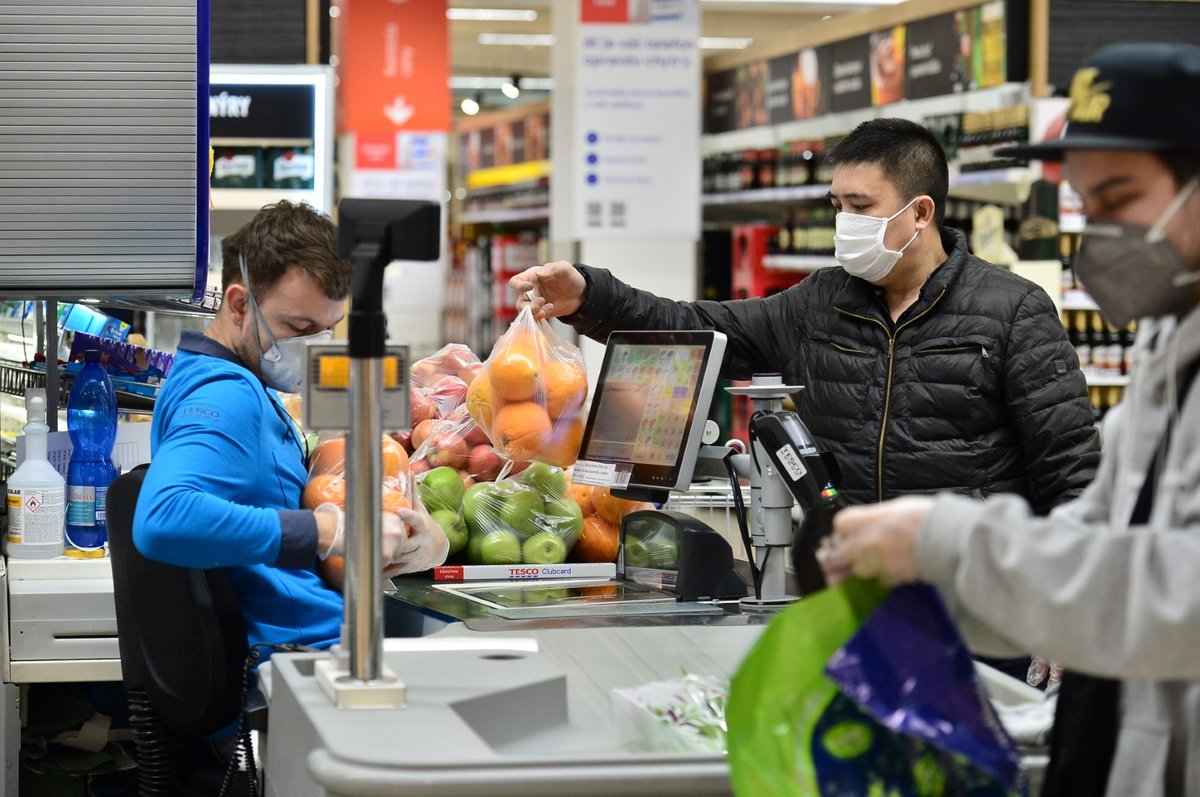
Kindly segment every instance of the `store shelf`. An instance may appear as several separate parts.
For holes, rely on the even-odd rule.
[[[465,211],[459,215],[459,221],[464,224],[487,224],[533,222],[548,220],[550,214],[549,207],[541,207],[519,208],[502,208],[485,210]]]
[[[1034,175],[1029,168],[1012,168],[952,174],[949,183],[951,195],[957,198],[1004,204],[1017,204],[1026,201]],[[707,194],[701,198],[704,206],[787,202],[824,199],[831,188],[829,184],[812,184],[808,185],[783,187],[723,193]]]
[[[1129,383],[1130,377],[1126,375],[1104,375],[1090,374],[1085,372],[1086,381],[1089,386],[1096,387],[1126,387]]]
[[[41,369],[28,368],[16,363],[0,362],[0,392],[23,398],[25,389],[46,387],[46,372]],[[153,413],[155,401],[154,397],[133,393],[119,389],[114,389],[119,410],[124,412]],[[60,370],[59,379],[60,408],[65,407],[74,377],[70,374]]]
[[[702,205],[729,205],[782,202],[818,199],[824,198],[830,189],[829,184],[810,184],[812,185],[794,186],[702,195]]]
[[[322,207],[323,201],[316,191],[311,189],[297,190],[275,189],[264,188],[260,189],[226,189],[214,188],[211,193],[214,210],[246,210],[257,211],[266,205],[285,200],[295,203],[307,202],[315,207]]]
[[[762,261],[763,267],[771,269],[804,272],[809,273],[821,268],[837,266],[838,262],[834,257],[826,255],[766,255]]]

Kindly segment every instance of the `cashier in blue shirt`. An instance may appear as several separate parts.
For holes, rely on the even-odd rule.
[[[305,443],[275,393],[299,390],[306,342],[327,339],[341,318],[350,282],[350,266],[337,256],[335,227],[330,220],[307,205],[282,202],[266,207],[222,244],[223,303],[205,333],[184,332],[172,370],[156,405],[151,436],[152,462],[140,493],[134,524],[134,544],[149,558],[184,567],[229,567],[242,609],[250,642],[328,647],[338,639],[343,612],[342,596],[323,582],[317,571],[318,558],[342,552],[342,512],[331,506],[312,511],[299,509],[307,475]],[[432,523],[425,514],[404,510],[383,517],[385,575],[401,572],[412,551],[409,539]]]

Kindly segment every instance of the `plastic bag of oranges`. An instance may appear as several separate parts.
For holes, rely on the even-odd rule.
[[[484,430],[500,455],[515,461],[538,461],[561,467],[571,466],[576,460],[586,421],[584,409],[588,392],[587,376],[581,351],[557,336],[545,321],[537,322],[527,306],[497,342],[482,369],[469,386],[466,397],[467,409],[477,425]]]
[[[347,440],[343,435],[324,440],[311,452],[308,463],[309,475],[302,497],[302,506],[310,510],[328,502],[345,511],[347,485],[346,472]],[[410,471],[408,454],[398,442],[386,435],[382,438],[383,510],[394,513],[399,509],[413,507],[412,496],[414,492]],[[319,570],[324,580],[330,585],[340,589],[344,581],[345,559],[340,556],[330,556],[320,562]]]
[[[426,420],[448,418],[456,409],[464,404],[468,386],[483,367],[477,356],[464,344],[449,344],[433,354],[414,363],[410,370],[410,405],[413,427]]]

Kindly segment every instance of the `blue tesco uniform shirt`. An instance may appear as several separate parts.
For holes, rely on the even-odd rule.
[[[316,570],[316,524],[311,512],[299,509],[306,478],[303,443],[276,396],[226,348],[196,332],[184,332],[172,370],[157,399],[151,434],[151,461],[138,502],[134,526],[134,543],[145,557],[175,565],[196,568],[228,567],[240,601],[250,644],[265,643],[328,647],[338,640],[343,612],[342,596],[324,585]]]

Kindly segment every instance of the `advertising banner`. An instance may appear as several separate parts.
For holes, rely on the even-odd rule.
[[[699,238],[699,144],[701,120],[698,0],[583,0],[577,29],[578,77],[574,134],[583,160],[578,191],[573,192],[572,225],[577,238]],[[766,67],[764,63],[750,79],[758,82],[760,92],[765,91]]]
[[[339,123],[339,132],[448,131],[450,122],[449,57],[449,33],[445,0],[340,0],[337,15]]]
[[[1008,49],[1005,0],[990,0],[979,5],[859,36],[705,75],[704,133],[718,133],[812,118],[825,114],[884,106],[906,99],[920,99],[1001,85],[1008,77]]]

